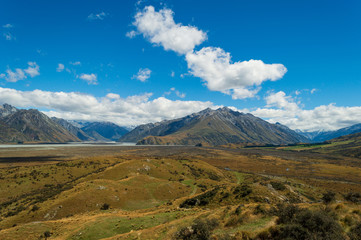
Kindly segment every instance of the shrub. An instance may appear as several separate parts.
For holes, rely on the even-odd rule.
[[[34,205],[31,210],[32,211],[34,212],[40,209],[37,205]]]
[[[219,189],[217,188],[215,188],[198,196],[190,199],[185,200],[184,202],[180,204],[180,208],[188,208],[196,206],[204,206],[208,205],[213,198],[214,198],[217,193]]]
[[[51,235],[50,231],[45,231],[43,234],[44,238],[46,239],[51,236]]]
[[[352,216],[348,215],[346,215],[342,220],[343,223],[348,226],[352,226],[354,224],[354,220]]]
[[[267,212],[265,208],[264,207],[264,206],[258,204],[255,208],[253,212],[255,215],[262,214],[266,214]]]
[[[235,188],[233,192],[236,196],[236,198],[242,198],[247,196],[252,193],[252,190],[250,186],[245,184],[241,185],[240,185],[236,187]]]
[[[273,211],[275,211],[274,214],[278,217],[277,222],[277,224],[284,224],[288,223],[294,218],[295,214],[301,211],[297,206],[293,205],[287,205],[281,204],[276,207],[278,208]]]
[[[361,201],[361,194],[359,193],[355,193],[352,192],[348,193],[345,197],[346,200],[354,203],[360,203]]]
[[[268,232],[268,234],[272,236],[268,239],[298,239],[323,240],[329,239],[338,240],[345,239],[341,226],[337,223],[335,219],[328,214],[327,212],[323,211],[312,211],[308,209],[301,209],[295,206],[291,205],[286,206],[282,205],[279,205],[276,211],[276,215],[279,217],[277,223],[280,225]]]
[[[275,190],[283,191],[287,188],[286,187],[282,182],[275,181],[273,181],[270,183]]]
[[[327,191],[329,192],[323,194],[322,199],[322,201],[326,204],[328,204],[334,201],[335,201],[335,193],[330,191]]]
[[[110,206],[109,204],[105,203],[101,206],[101,208],[99,209],[104,210],[108,210]]]
[[[177,232],[174,234],[173,239],[194,240],[209,240],[213,230],[219,225],[219,221],[216,219],[196,219],[191,226],[184,227],[182,228]]]
[[[234,213],[234,214],[238,215],[241,214],[243,205],[239,205],[236,209]]]

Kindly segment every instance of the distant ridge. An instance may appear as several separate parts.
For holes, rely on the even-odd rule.
[[[279,145],[282,144],[290,144],[309,141],[307,138],[280,124],[273,124],[256,117],[251,114],[247,114],[234,111],[226,107],[215,110],[208,109],[189,115],[185,117],[172,120],[155,123],[147,124],[139,126],[118,140],[122,142],[136,142],[139,144],[154,144],[177,145],[194,145],[198,144],[213,145],[221,145],[231,143],[246,143],[269,144]]]
[[[92,122],[87,124],[83,127],[80,129],[83,131],[88,135],[93,138],[97,140],[108,141],[115,141],[117,140],[124,135],[129,132],[128,130],[113,123],[109,122]]]
[[[322,142],[336,138],[347,135],[355,133],[361,132],[361,123],[347,127],[343,128],[334,131],[330,131],[320,132],[322,131],[314,132],[304,132],[298,131],[298,133],[304,136],[309,138],[312,142]]]
[[[80,140],[85,141],[92,141],[97,140],[92,137],[91,137],[82,130],[79,128],[73,125],[73,124],[66,120],[61,118],[52,117],[51,119],[55,122],[62,126],[75,136],[79,138]]]

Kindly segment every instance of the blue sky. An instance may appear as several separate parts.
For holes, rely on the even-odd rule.
[[[72,119],[111,121],[127,126],[179,117],[208,107],[229,106],[240,111],[248,112],[272,122],[280,122],[292,128],[311,131],[336,129],[360,122],[361,116],[361,75],[359,70],[361,65],[361,4],[358,0],[335,1],[260,1],[230,1],[177,0],[153,1],[97,1],[36,1],[4,0],[0,9],[1,36],[0,41],[0,103],[8,103],[21,108],[38,108],[48,115]]]

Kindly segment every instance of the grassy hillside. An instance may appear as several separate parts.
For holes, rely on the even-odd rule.
[[[357,158],[361,158],[361,133],[357,133],[353,134],[347,135],[341,137],[330,140],[323,143],[315,144],[303,144],[290,147],[283,148],[284,150],[301,151],[307,151],[337,155],[345,156],[350,157]]]
[[[343,166],[332,159],[326,160],[324,156],[284,151],[249,149],[238,150],[234,149],[183,147],[101,147],[88,148],[82,147],[68,148],[64,156],[64,147],[49,149],[36,148],[12,151],[0,149],[3,157],[0,157],[0,239],[188,239],[192,236],[196,239],[234,239],[278,239],[291,233],[286,231],[288,223],[283,222],[285,213],[292,211],[289,221],[295,226],[301,229],[304,223],[299,221],[306,214],[310,219],[319,218],[338,231],[329,233],[333,237],[351,235],[361,220],[360,196],[359,167],[345,159]],[[323,231],[321,228],[307,233],[313,235]],[[335,194],[327,195],[332,190]],[[16,159],[17,163],[10,163]],[[336,220],[331,216],[337,216]]]

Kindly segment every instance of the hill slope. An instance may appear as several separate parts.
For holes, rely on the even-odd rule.
[[[3,124],[4,122],[4,127],[11,131],[17,136],[24,136],[25,141],[55,142],[62,142],[79,141],[79,139],[61,126],[42,113],[37,110],[32,109],[28,110],[19,110],[13,113],[2,118]],[[14,138],[10,136],[11,138],[4,139],[4,142],[10,142],[15,140],[19,137]],[[16,130],[17,132],[13,131],[12,129]]]
[[[178,119],[151,124],[141,125],[118,140],[124,142],[137,142],[140,144],[156,144],[193,145],[197,144],[216,145],[220,145],[230,143],[245,143],[268,144],[287,144],[301,142],[306,142],[309,140],[286,127],[280,124],[271,124],[250,114],[246,114],[233,111],[226,107],[215,110],[207,109]]]

